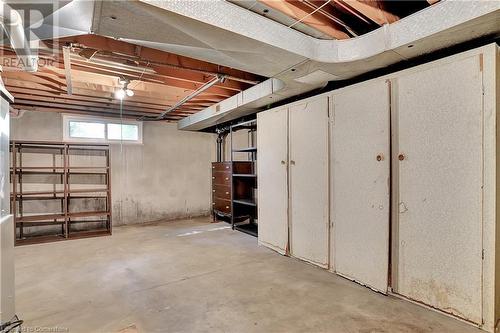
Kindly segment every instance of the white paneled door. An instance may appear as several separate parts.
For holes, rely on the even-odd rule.
[[[331,269],[342,275],[386,294],[388,285],[389,239],[389,229],[390,203],[389,199],[390,183],[390,99],[389,84],[383,81],[378,81],[343,89],[331,95],[332,114],[331,119],[331,202],[332,225]]]
[[[328,99],[325,95],[302,103],[290,106],[289,111],[289,202],[290,239],[291,255],[323,267],[328,267],[329,230],[328,225],[328,119]]]
[[[285,254],[287,250],[288,238],[288,191],[287,172],[288,150],[288,108],[281,108],[262,112],[257,115],[257,121],[258,133],[257,138],[258,160],[257,166],[258,182],[258,197],[259,201],[258,208],[259,231],[258,236],[260,243],[277,251],[280,253]]]
[[[395,230],[394,273],[394,288],[397,293],[479,324],[482,320],[482,209],[483,127],[481,58],[477,55],[469,58],[426,70],[403,75],[395,83],[397,117],[394,128],[397,137],[394,148],[395,170],[397,174],[397,225]]]

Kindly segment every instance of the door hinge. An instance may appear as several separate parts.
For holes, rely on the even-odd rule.
[[[485,252],[483,248],[482,250],[482,260],[486,259],[485,258]]]

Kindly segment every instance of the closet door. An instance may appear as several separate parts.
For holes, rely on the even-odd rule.
[[[394,128],[396,135],[394,151],[394,170],[398,174],[396,212],[395,248],[394,255],[395,280],[394,290],[400,294],[463,318],[478,324],[482,321],[482,188],[483,149],[482,69],[480,56],[475,56],[426,70],[405,75],[397,79],[395,88],[397,115]]]
[[[390,139],[390,99],[389,84],[384,81],[379,81],[340,90],[332,95],[331,142],[331,178],[332,250],[332,269],[339,274],[384,293],[387,292],[388,283],[389,241],[389,225],[390,207],[389,203]]]
[[[328,245],[329,241],[328,226],[328,98],[322,96],[289,108],[289,148],[290,160],[289,175],[290,201],[289,205],[291,250],[292,255],[323,267],[328,267]]]
[[[257,140],[258,161],[257,164],[258,198],[258,221],[259,229],[258,238],[260,243],[277,251],[283,254],[287,253],[288,235],[288,191],[287,172],[288,150],[288,112],[287,108],[282,108],[262,112],[257,114],[257,127],[258,131]]]

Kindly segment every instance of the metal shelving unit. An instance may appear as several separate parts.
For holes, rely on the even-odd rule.
[[[257,124],[257,120],[251,120],[230,126],[231,152],[230,151],[232,170],[231,193],[231,224],[233,229],[241,231],[254,236],[258,236],[257,209],[257,194],[256,196],[257,182],[256,166],[257,160],[257,151],[255,139]],[[250,147],[234,147],[233,132],[247,129],[250,139]],[[234,153],[247,154],[247,161],[234,161]]]
[[[92,144],[28,141],[11,141],[10,147],[11,159],[11,210],[14,216],[16,245],[28,244],[111,234],[111,195],[109,146],[105,144]]]

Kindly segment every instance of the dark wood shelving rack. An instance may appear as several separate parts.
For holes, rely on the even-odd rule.
[[[112,230],[111,215],[111,185],[109,144],[99,144],[29,141],[10,141],[11,164],[10,168],[11,180],[11,210],[14,217],[15,229],[15,245],[39,243],[87,237],[110,235]]]
[[[254,134],[257,129],[257,124],[256,120],[251,120],[230,126],[231,146],[231,170],[232,174],[231,189],[231,224],[233,229],[255,236],[258,236],[257,209],[257,176],[256,172],[257,154],[256,142],[254,142]],[[248,130],[251,140],[250,147],[234,147],[233,132],[242,130]],[[234,153],[247,153],[247,161],[234,161]]]

